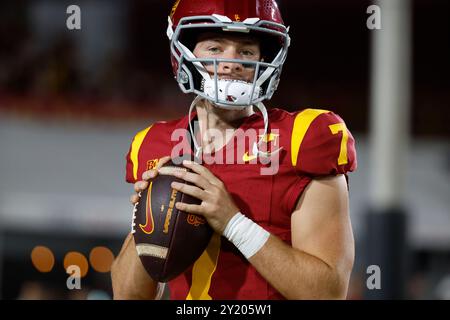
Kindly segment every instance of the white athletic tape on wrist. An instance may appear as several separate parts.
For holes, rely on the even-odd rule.
[[[266,242],[271,234],[246,216],[239,212],[233,216],[228,223],[223,233],[224,236],[237,247],[244,256],[248,259],[258,252]]]

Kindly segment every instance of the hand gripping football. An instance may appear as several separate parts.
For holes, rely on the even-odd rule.
[[[132,226],[137,252],[144,267],[152,279],[159,282],[168,282],[189,268],[200,256],[207,246],[214,232],[203,217],[178,210],[175,206],[176,201],[191,204],[201,204],[200,200],[173,189],[170,184],[174,181],[188,183],[183,180],[170,175],[159,175],[150,182],[148,188],[141,193],[139,202],[135,206]],[[171,161],[164,165],[164,170],[190,170]]]

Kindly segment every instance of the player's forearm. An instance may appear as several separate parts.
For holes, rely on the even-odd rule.
[[[129,234],[124,243],[120,253],[114,261],[111,270],[112,284],[114,299],[119,300],[144,300],[155,299],[157,290],[157,283],[150,278],[142,265],[136,252],[133,236]]]
[[[263,247],[254,255],[249,260],[259,273],[277,290],[288,299],[345,299],[347,294],[350,270],[340,270],[329,265],[324,261],[316,257],[291,247],[275,236],[271,235]]]

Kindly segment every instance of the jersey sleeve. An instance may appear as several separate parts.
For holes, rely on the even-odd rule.
[[[293,126],[291,140],[291,158],[292,164],[298,173],[313,176],[318,176],[344,174],[356,170],[357,166],[357,161],[355,145],[355,141],[342,118],[330,111],[317,109],[305,109],[296,115]]]
[[[149,127],[137,133],[134,137],[129,148],[129,150],[126,156],[126,181],[130,183],[134,183],[138,181],[138,172],[141,171],[139,167],[139,154],[141,147],[148,132],[152,126]]]

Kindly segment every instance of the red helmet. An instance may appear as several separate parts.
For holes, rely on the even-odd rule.
[[[174,29],[177,27],[181,19],[185,17],[196,16],[207,16],[215,14],[228,17],[230,20],[238,22],[243,21],[249,18],[254,18],[256,17],[262,20],[273,22],[280,24],[284,24],[277,3],[273,0],[218,0],[177,0],[172,9],[170,16]]]
[[[278,85],[282,67],[287,55],[290,39],[277,4],[275,0],[177,0],[170,13],[167,34],[171,42],[171,56],[173,71],[182,91],[186,93],[192,92],[209,100],[220,106],[236,107],[255,104],[263,100],[271,98]],[[266,62],[255,61],[253,66],[256,70],[257,75],[247,90],[240,85],[237,89],[247,91],[232,99],[222,99],[218,96],[217,73],[213,78],[205,72],[202,63],[218,63],[225,59],[208,59],[197,59],[192,52],[196,39],[193,35],[203,32],[207,29],[211,31],[244,33],[256,36],[261,40],[261,51]],[[205,89],[210,83],[213,87],[209,91]],[[241,60],[231,59],[236,62],[243,63]]]

